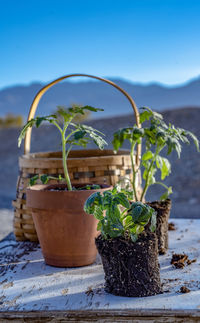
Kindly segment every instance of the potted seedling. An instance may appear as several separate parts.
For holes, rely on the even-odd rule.
[[[63,183],[56,184],[43,184],[30,186],[27,190],[27,206],[32,209],[32,214],[38,237],[46,263],[50,265],[62,267],[71,267],[87,265],[91,263],[95,260],[97,251],[96,250],[94,240],[97,234],[96,225],[96,221],[93,216],[84,214],[83,206],[87,198],[94,192],[99,192],[110,188],[105,185],[91,185],[88,183],[73,185],[70,179],[67,166],[68,154],[74,145],[86,147],[89,141],[93,141],[102,150],[106,143],[102,136],[103,134],[89,126],[74,123],[73,120],[78,114],[84,114],[84,111],[96,111],[101,110],[89,106],[81,107],[74,106],[66,111],[60,107],[57,115],[51,115],[43,117],[37,117],[28,121],[21,131],[19,138],[19,147],[28,129],[34,126],[38,127],[44,122],[48,122],[56,127],[59,131],[61,135],[62,153],[64,179],[61,175],[57,178]],[[44,174],[40,177],[43,183],[48,182],[49,177]],[[32,185],[38,177],[32,179]],[[60,125],[60,119],[62,119],[62,123]]]
[[[158,294],[162,292],[158,262],[157,239],[155,232],[156,224],[156,213],[153,208],[140,202],[133,202],[130,207],[129,201],[124,193],[117,191],[117,187],[113,189],[102,193],[96,192],[89,197],[85,203],[84,210],[89,214],[93,214],[98,221],[98,230],[102,233],[95,239],[97,248],[102,259],[103,266],[105,273],[105,290],[110,293],[121,296],[138,297],[148,296]],[[149,224],[149,230],[144,229]]]
[[[121,129],[114,134],[113,146],[115,151],[117,152],[119,148],[123,146],[125,140],[128,140],[130,144],[130,153],[132,164],[132,168],[133,176],[130,184],[131,190],[127,189],[121,190],[128,194],[130,200],[141,201],[145,201],[145,197],[148,190],[152,185],[161,185],[165,190],[164,194],[160,197],[160,201],[148,203],[151,206],[157,211],[157,227],[156,231],[158,238],[159,253],[161,254],[165,253],[168,246],[168,219],[171,206],[171,201],[167,198],[172,192],[172,187],[167,187],[163,182],[166,177],[171,173],[171,166],[169,160],[161,154],[167,149],[167,155],[171,154],[175,149],[180,159],[181,149],[181,144],[184,143],[189,144],[190,142],[188,138],[191,138],[199,151],[199,144],[198,140],[194,134],[181,128],[177,128],[171,124],[166,124],[163,119],[162,115],[147,108],[142,108],[142,112],[140,114],[140,122],[143,128],[139,128],[135,125],[131,127]],[[137,144],[142,142],[141,141],[143,137],[145,144],[144,152],[142,155],[140,167],[144,184],[140,196],[138,193],[136,187],[136,175],[139,169],[135,167],[134,158],[134,151]],[[158,170],[160,170],[160,180],[157,180],[155,176]],[[146,120],[148,123],[143,124]]]

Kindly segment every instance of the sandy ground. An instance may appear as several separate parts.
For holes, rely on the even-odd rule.
[[[12,210],[4,209],[0,209],[0,240],[1,240],[11,232],[13,231],[13,212]]]

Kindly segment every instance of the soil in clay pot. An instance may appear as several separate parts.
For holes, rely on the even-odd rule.
[[[96,238],[96,245],[100,255],[101,255],[103,266],[105,273],[105,290],[110,293],[120,296],[137,297],[149,296],[162,293],[157,253],[158,249],[156,233],[144,232],[134,244],[131,240],[126,240],[123,238],[118,238],[106,240],[100,236]]]
[[[171,201],[172,200],[168,199],[164,201],[158,201],[150,202],[146,203],[151,207],[155,209],[157,213],[157,221],[156,232],[158,240],[158,250],[160,255],[165,254],[168,248],[168,222],[170,215],[171,205]]]

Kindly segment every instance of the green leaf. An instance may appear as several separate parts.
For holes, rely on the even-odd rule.
[[[138,139],[142,138],[144,134],[144,129],[140,128],[136,126],[135,125],[132,129],[132,133],[131,136],[133,141],[138,141]]]
[[[38,179],[39,179],[39,175],[34,175],[36,176],[31,177],[29,182],[30,186],[31,186],[35,185]]]
[[[43,117],[39,117],[39,116],[35,118],[35,124],[37,128],[41,125],[43,121],[47,121],[51,123],[51,121],[57,118],[56,115],[52,114],[54,115],[45,116]]]
[[[166,191],[163,195],[162,193],[162,196],[160,198],[161,202],[163,200],[165,200],[170,196],[168,195],[172,194],[172,187],[170,186]]]
[[[103,202],[102,197],[100,193],[101,192],[96,192],[89,196],[89,197],[86,201],[84,205],[84,211],[89,214],[93,214],[94,211],[96,206],[100,206],[98,207],[103,208]]]
[[[101,207],[97,206],[95,206],[94,209],[93,214],[96,219],[100,221],[101,220],[104,218],[103,213],[103,209]]]
[[[155,120],[161,122],[163,118],[161,114],[154,111],[147,107],[141,107],[143,108],[139,108],[145,111],[141,113],[140,114],[140,122],[143,123],[145,121],[150,119],[151,117],[155,122]]]
[[[69,107],[69,109],[66,109],[66,108],[62,106],[58,106],[57,109],[57,114],[61,117],[62,117],[65,123],[66,123],[72,120],[73,118],[73,108],[71,112]]]
[[[21,145],[22,140],[24,139],[27,132],[29,128],[32,128],[35,124],[37,128],[40,126],[43,121],[47,121],[51,123],[52,120],[56,119],[56,116],[53,114],[48,116],[42,117],[37,117],[34,119],[29,120],[24,126],[21,131],[18,139],[18,147],[22,146]]]
[[[82,110],[88,110],[92,112],[104,111],[104,109],[96,108],[95,108],[91,106],[85,105],[87,106],[82,107]]]
[[[199,146],[199,141],[197,137],[191,132],[190,131],[186,131],[186,135],[191,137],[196,147],[198,152],[200,151]]]
[[[168,159],[165,158],[160,156],[157,156],[156,159],[156,163],[157,167],[161,170],[161,179],[164,180],[167,175],[168,177],[171,172],[171,165]]]
[[[181,147],[180,143],[176,140],[174,140],[175,149],[177,153],[178,157],[179,159],[180,157],[181,151]]]
[[[169,161],[165,158],[162,159],[163,161],[161,172],[161,179],[164,180],[167,175],[168,177],[171,171],[171,166]]]
[[[131,208],[128,212],[128,215],[131,215],[133,219],[134,224],[138,224],[137,225],[131,232],[139,233],[141,228],[140,229],[140,225],[142,227],[148,223],[154,211],[154,209],[147,205],[142,203],[143,202],[133,202],[131,206]]]
[[[101,231],[102,225],[103,224],[99,221],[97,225],[97,231]]]
[[[125,208],[129,208],[130,206],[130,204],[125,194],[121,192],[120,192],[116,194],[113,199],[113,202],[117,204],[117,205],[119,204],[125,207]]]
[[[73,117],[78,114],[84,115],[84,112],[82,107],[78,106],[75,106],[68,108],[68,110],[73,116]]]
[[[22,146],[21,145],[22,140],[24,139],[26,134],[28,130],[28,129],[33,127],[36,121],[35,119],[32,119],[30,120],[26,123],[22,129],[18,138],[18,147]]]
[[[148,161],[143,161],[143,163],[142,163],[145,168],[144,172],[143,173],[143,179],[148,182],[148,186],[154,184],[155,182],[155,178],[154,176],[157,170],[155,165],[153,163],[151,166],[151,169],[150,166],[151,163]]]
[[[49,176],[45,174],[40,177],[40,178],[43,184],[47,184],[49,180]]]
[[[123,220],[123,222],[125,230],[126,230],[131,226],[134,224],[132,216],[126,216]]]
[[[174,150],[176,150],[178,156],[180,159],[181,150],[181,146],[177,138],[170,137],[168,136],[166,143],[168,147],[168,155]]]
[[[44,118],[42,117],[37,117],[36,120],[35,124],[37,128],[41,125],[42,121],[44,121]]]
[[[153,158],[154,156],[154,155],[151,151],[147,151],[143,154],[142,159],[144,161],[145,161]]]
[[[105,136],[104,135],[104,134],[97,130],[89,126],[83,125],[79,125],[80,130],[85,131],[85,134],[88,134],[89,136],[98,147],[99,149],[103,150],[105,145],[107,145],[107,142],[103,139],[101,135]]]
[[[122,128],[118,130],[118,131],[114,133],[114,138],[112,142],[114,150],[116,153],[123,145],[125,140],[129,140],[131,142],[133,140],[132,137],[132,128],[128,127],[129,128]]]
[[[77,132],[74,134],[74,139],[77,140],[81,139],[85,136],[86,132],[81,130]]]
[[[140,113],[140,122],[141,124],[150,119],[151,115],[152,114],[148,111],[143,111],[145,112]]]

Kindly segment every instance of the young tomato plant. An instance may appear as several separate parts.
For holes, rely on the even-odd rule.
[[[93,111],[91,112],[104,111],[101,109],[99,109],[88,106],[80,107],[75,106],[72,108],[70,108],[66,111],[60,107],[56,115],[54,114],[47,116],[41,117],[37,117],[27,122],[23,128],[18,139],[18,146],[20,146],[22,141],[25,137],[27,130],[35,125],[37,128],[45,121],[56,126],[59,131],[61,135],[62,151],[62,156],[64,175],[68,190],[71,191],[72,189],[71,181],[69,175],[67,165],[67,159],[70,151],[74,145],[78,145],[84,147],[86,147],[89,142],[92,141],[97,145],[99,149],[103,150],[104,146],[108,143],[103,139],[104,134],[97,130],[89,126],[81,124],[77,124],[72,121],[78,115],[84,115],[84,111]],[[53,177],[48,177],[47,175],[43,175],[42,179],[43,183],[47,182],[49,178],[56,179]],[[34,181],[38,178],[34,177],[31,184],[34,184]],[[64,179],[60,175],[57,179],[62,180]],[[60,124],[60,119],[62,121]]]
[[[117,152],[119,148],[123,146],[125,140],[128,140],[130,144],[130,154],[132,165],[133,178],[131,183],[132,191],[132,199],[143,201],[148,189],[151,185],[158,184],[164,187],[167,191],[159,198],[162,200],[166,199],[172,192],[172,187],[167,187],[162,181],[171,173],[171,166],[169,160],[161,155],[164,149],[167,148],[167,155],[171,154],[174,149],[177,153],[179,159],[181,153],[182,143],[190,144],[189,138],[191,138],[196,146],[196,147],[199,152],[199,142],[196,136],[189,131],[179,128],[175,128],[175,126],[171,124],[167,125],[163,120],[162,115],[147,108],[142,108],[142,112],[140,114],[140,122],[143,126],[144,121],[150,121],[146,127],[139,128],[136,126],[121,129],[114,134],[113,144],[114,150]],[[136,176],[139,168],[135,169],[134,154],[135,146],[142,141],[142,137],[145,142],[145,151],[142,155],[142,165],[144,170],[142,176],[144,184],[140,198],[137,193],[136,182]],[[161,181],[156,181],[155,176],[157,170],[160,170]]]
[[[97,229],[100,230],[103,237],[105,239],[120,237],[129,238],[134,242],[136,242],[138,238],[138,235],[144,231],[144,227],[151,221],[150,228],[151,232],[155,231],[156,225],[156,213],[154,209],[149,206],[139,202],[132,203],[130,207],[129,201],[124,193],[118,192],[115,187],[112,191],[105,191],[101,196],[100,192],[96,192],[89,197],[85,203],[84,207],[84,211],[89,214],[92,214],[99,221],[98,224]]]

